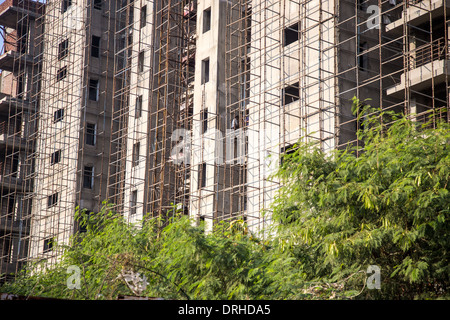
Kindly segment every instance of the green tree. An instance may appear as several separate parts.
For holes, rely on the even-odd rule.
[[[365,119],[358,136],[365,146],[359,149],[355,147],[344,150],[337,150],[327,153],[320,151],[315,143],[299,143],[296,151],[286,156],[277,175],[283,186],[275,203],[273,217],[278,223],[278,233],[302,262],[309,280],[338,281],[359,273],[364,274],[369,265],[378,265],[381,270],[381,290],[363,290],[359,298],[417,298],[446,296],[449,283],[449,222],[448,218],[450,207],[449,181],[450,173],[450,132],[448,124],[441,122],[420,123],[390,112],[382,112],[353,98],[353,110],[363,111],[358,113],[359,120]],[[361,277],[355,276],[352,281],[347,281],[346,286],[356,292],[361,289]]]
[[[50,264],[44,260],[29,265],[15,282],[3,286],[0,291],[26,295],[74,299],[116,299],[118,295],[133,295],[155,297],[162,297],[166,299],[235,299],[288,298],[302,293],[292,293],[292,282],[283,281],[297,272],[296,262],[288,257],[289,252],[284,253],[250,236],[243,221],[237,220],[230,223],[225,222],[218,224],[211,233],[205,233],[204,226],[196,226],[186,217],[177,215],[167,220],[148,217],[138,224],[129,224],[120,216],[115,214],[106,203],[102,210],[96,214],[77,211],[76,219],[87,231],[75,234],[67,246],[55,244],[55,249],[63,253],[57,264]],[[80,289],[67,287],[67,271],[70,266],[75,266],[81,269]],[[135,280],[141,279],[140,284],[147,282],[146,286],[139,288],[131,283],[133,274]]]

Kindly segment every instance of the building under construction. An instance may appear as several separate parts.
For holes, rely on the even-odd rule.
[[[28,260],[58,258],[54,243],[66,243],[78,227],[74,220],[75,206],[96,212],[106,199],[130,222],[140,221],[145,214],[169,216],[180,211],[198,221],[204,221],[209,230],[218,220],[243,219],[255,234],[261,234],[270,223],[270,207],[280,183],[271,177],[283,153],[288,153],[299,139],[317,141],[324,151],[360,144],[355,134],[362,124],[351,111],[351,98],[369,99],[372,106],[404,113],[421,122],[432,113],[449,122],[449,56],[450,0],[401,1],[397,0],[133,0],[50,0],[39,2],[28,0],[5,0],[0,6],[0,23],[3,27],[4,49],[0,58],[1,79],[0,122],[0,259],[1,273],[13,274]]]

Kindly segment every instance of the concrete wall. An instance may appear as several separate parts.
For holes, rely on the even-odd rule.
[[[297,141],[306,134],[311,139],[322,140],[322,148],[327,149],[334,148],[334,113],[335,79],[328,77],[335,69],[335,53],[331,45],[334,41],[334,28],[332,16],[334,9],[334,1],[312,1],[301,7],[290,1],[269,3],[262,1],[252,1],[252,47],[250,55],[251,63],[251,82],[250,87],[252,99],[249,105],[249,132],[247,184],[248,188],[247,221],[251,230],[256,233],[266,230],[271,226],[271,206],[280,184],[270,176],[277,170],[281,150]],[[284,31],[299,21],[301,33],[300,40],[285,46],[283,44]],[[283,89],[299,82],[299,100],[283,105]],[[316,23],[322,20],[322,24]]]
[[[124,215],[127,220],[131,222],[136,222],[143,218],[145,213],[144,196],[147,191],[145,181],[147,166],[148,148],[149,134],[148,130],[149,126],[149,112],[151,93],[151,67],[153,62],[151,46],[153,45],[153,19],[154,15],[153,10],[153,1],[139,1],[135,3],[134,14],[132,56],[131,62],[128,116],[128,121],[126,149],[125,179],[124,194]],[[139,163],[133,166],[133,145],[139,141],[140,146]],[[146,19],[147,23],[142,28],[140,27],[141,7],[146,5]],[[133,191],[137,191],[137,202],[135,210],[136,214],[131,214],[131,209],[132,201],[131,196]],[[142,72],[138,70],[138,66],[139,52],[144,52],[144,67]],[[136,104],[138,96],[142,96],[140,116],[136,114]]]
[[[67,12],[61,13],[61,1],[50,3],[47,7],[45,24],[44,49],[42,65],[42,86],[39,128],[40,132],[37,144],[35,196],[33,203],[32,240],[30,247],[30,256],[34,258],[42,256],[47,257],[54,256],[56,252],[43,253],[43,241],[52,237],[57,243],[66,243],[76,227],[73,220],[76,206],[90,210],[98,211],[101,200],[105,197],[106,189],[107,162],[109,158],[111,103],[111,94],[106,94],[107,88],[112,88],[112,56],[109,57],[110,64],[106,65],[107,56],[102,52],[107,49],[106,44],[111,43],[113,34],[109,32],[110,40],[105,36],[108,25],[108,19],[101,11],[92,9],[84,0],[73,1]],[[84,165],[93,165],[95,177],[92,189],[84,189],[82,183]],[[101,51],[100,58],[90,57],[90,40],[92,34],[101,35]],[[85,134],[87,121],[96,124],[96,139],[95,146],[86,145]],[[88,94],[90,78],[99,80],[98,101],[90,101]],[[58,59],[59,44],[65,39],[69,40],[68,53],[66,57]],[[61,162],[51,165],[51,156],[56,150],[61,150]],[[58,192],[57,202],[54,206],[48,207],[48,197]],[[64,109],[64,115],[61,121],[55,122],[54,113],[59,109]],[[58,80],[57,73],[64,67],[68,68],[65,78]]]
[[[225,79],[226,69],[225,56],[227,47],[230,48],[230,40],[227,36],[226,25],[238,17],[230,9],[231,2],[213,0],[199,2],[197,9],[197,26],[194,97],[193,123],[191,155],[190,192],[190,203],[189,214],[194,219],[201,218],[205,220],[207,230],[211,230],[213,223],[219,219],[229,217],[237,208],[238,200],[226,188],[231,186],[238,176],[239,167],[225,165],[226,139],[227,129],[230,129],[231,120],[227,104],[225,93]],[[205,187],[199,188],[199,177],[201,177],[201,164],[206,164]],[[204,33],[204,17],[206,10],[210,10],[210,29]],[[205,72],[203,62],[209,59],[209,81],[205,83],[202,79]],[[206,109],[207,115],[207,130],[203,133],[203,115]],[[226,11],[230,16],[227,22]]]

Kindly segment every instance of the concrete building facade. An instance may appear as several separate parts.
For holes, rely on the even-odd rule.
[[[51,241],[64,242],[77,230],[73,218],[75,205],[97,212],[105,198],[130,222],[138,222],[147,215],[169,217],[178,212],[188,215],[197,223],[204,221],[208,231],[221,220],[243,220],[251,231],[263,237],[271,225],[271,205],[276,197],[279,183],[272,175],[279,165],[281,156],[292,151],[297,141],[316,141],[323,151],[361,144],[355,133],[363,124],[352,111],[353,96],[384,110],[402,112],[421,122],[433,111],[437,117],[449,122],[449,49],[450,14],[448,0],[373,0],[358,1],[320,0],[157,0],[53,0],[46,3],[41,19],[42,35],[34,47],[40,50],[34,66],[38,68],[30,89],[39,106],[32,157],[34,174],[26,179],[31,189],[29,258],[47,258],[58,255],[52,250]],[[1,57],[2,87],[18,88],[18,78],[11,76]],[[8,34],[18,29],[10,22]]]
[[[255,233],[265,229],[270,225],[270,207],[280,185],[270,175],[276,171],[281,155],[289,151],[299,139],[318,142],[323,151],[346,147],[350,144],[360,145],[355,133],[363,125],[351,111],[351,99],[355,96],[383,109],[403,112],[419,119],[426,114],[443,106],[439,117],[448,119],[448,81],[444,67],[448,41],[448,18],[445,1],[354,1],[205,1],[153,2],[153,34],[150,41],[153,53],[148,59],[150,75],[148,113],[148,133],[139,129],[139,134],[151,140],[144,158],[146,166],[141,188],[125,192],[125,205],[139,203],[143,213],[166,214],[180,209],[197,221],[204,220],[209,230],[219,220],[242,218]],[[416,51],[417,33],[421,33],[423,47]],[[135,148],[127,145],[127,157],[131,159]],[[183,75],[190,81],[178,83],[176,74]],[[423,69],[410,70],[418,62]],[[411,84],[406,82],[405,75],[411,76]],[[408,18],[412,14],[423,18]],[[415,107],[419,100],[422,107]],[[183,28],[193,33],[188,35]],[[128,136],[136,134],[129,131]]]
[[[111,127],[112,99],[109,88],[113,88],[113,78],[114,58],[109,47],[113,45],[114,35],[107,31],[114,19],[106,13],[114,11],[114,7],[104,2],[88,2],[81,1],[58,1],[48,2],[45,9],[42,61],[39,128],[36,144],[37,151],[32,214],[29,259],[53,259],[57,254],[53,249],[53,243],[65,244],[77,228],[74,221],[75,207],[95,212],[99,211],[106,196]]]

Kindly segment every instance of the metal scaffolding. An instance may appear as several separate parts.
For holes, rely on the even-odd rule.
[[[5,0],[0,6],[0,23],[3,27],[4,46],[0,60],[0,209],[0,264],[3,281],[18,271],[25,261],[45,259],[56,262],[59,254],[52,243],[66,243],[79,228],[74,221],[75,206],[97,213],[105,199],[131,223],[148,216],[169,217],[180,211],[198,223],[204,221],[208,231],[221,220],[244,220],[250,231],[263,236],[271,222],[270,211],[280,183],[272,177],[283,154],[291,152],[297,140],[316,141],[324,151],[355,145],[362,146],[355,133],[364,125],[351,110],[353,96],[381,109],[402,112],[417,121],[423,121],[432,113],[448,122],[450,93],[448,69],[449,53],[450,2],[446,0],[280,0],[50,0],[39,2],[28,0]]]

